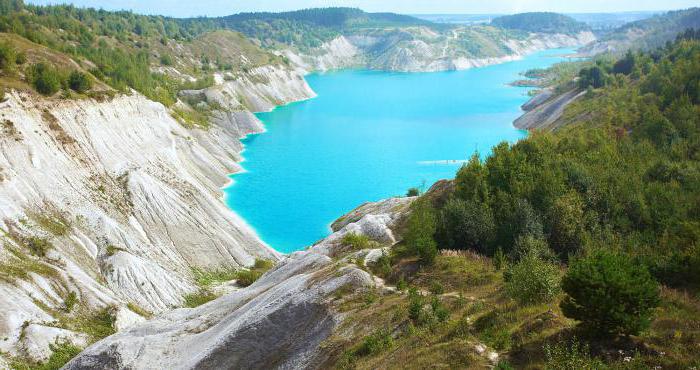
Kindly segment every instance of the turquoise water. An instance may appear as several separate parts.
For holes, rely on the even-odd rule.
[[[535,67],[545,67],[562,60],[561,55],[573,51],[568,49],[555,49],[534,54],[522,60],[488,67],[456,72],[424,73],[394,73],[350,70],[307,76],[308,82],[319,97],[277,108],[273,112],[257,114],[267,129],[265,133],[248,136],[244,141],[245,147],[243,167],[248,171],[233,176],[234,183],[224,191],[227,204],[253,227],[263,240],[280,252],[300,250],[329,234],[331,222],[362,203],[405,194],[409,187],[427,188],[438,179],[453,178],[462,161],[476,151],[486,156],[492,147],[502,141],[515,142],[527,133],[516,129],[511,124],[521,113],[519,106],[527,100],[527,89],[506,85],[520,77],[519,73]]]

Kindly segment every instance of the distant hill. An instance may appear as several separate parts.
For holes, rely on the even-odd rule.
[[[255,20],[269,21],[276,20],[284,20],[301,22],[314,24],[318,26],[333,28],[341,28],[357,26],[386,26],[393,25],[400,26],[426,24],[432,23],[431,22],[410,16],[391,13],[368,13],[356,8],[350,8],[335,7],[331,8],[321,8],[307,9],[289,12],[273,13],[266,12],[256,13],[244,13],[223,17],[223,21],[231,25],[248,21]]]
[[[401,27],[419,25],[432,25],[432,22],[410,16],[391,13],[368,13],[356,8],[330,7],[332,8],[319,8],[277,13],[264,12],[248,13],[243,13],[217,18],[195,18],[178,20],[181,24],[185,24],[189,28],[200,29],[225,28],[235,30],[243,33],[249,37],[259,40],[266,46],[271,46],[276,43],[294,45],[302,49],[318,47],[325,42],[339,36],[340,32],[351,29],[372,28]]]
[[[585,31],[589,31],[590,27],[584,23],[578,21],[568,16],[556,13],[542,12],[531,12],[499,17],[494,19],[491,24],[494,26],[509,29],[520,30],[529,32],[548,33],[576,34]]]
[[[700,8],[691,8],[686,10],[674,11],[662,14],[646,19],[626,24],[601,38],[599,41],[581,50],[583,53],[594,54],[604,52],[623,52],[629,49],[633,49],[650,50],[664,45],[666,42],[674,40],[678,34],[683,32],[688,29],[700,29]]]

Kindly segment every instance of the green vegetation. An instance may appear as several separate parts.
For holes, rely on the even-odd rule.
[[[221,18],[203,19],[196,18],[184,21],[187,26],[198,28],[224,27],[238,31],[252,38],[259,40],[265,47],[271,47],[278,43],[294,46],[303,50],[318,47],[340,35],[341,31],[345,31],[363,28],[381,28],[403,26],[425,25],[431,23],[413,17],[389,13],[365,13],[359,9],[349,8],[332,8],[325,8],[307,9],[289,12],[275,13],[243,13]]]
[[[193,269],[193,273],[195,281],[199,289],[195,292],[188,294],[183,297],[185,307],[196,307],[218,298],[220,296],[211,290],[215,285],[226,282],[235,280],[239,286],[244,287],[251,285],[256,281],[267,271],[274,267],[274,261],[258,258],[250,269],[241,269],[225,268],[209,270],[197,269]],[[148,317],[137,311],[132,309],[133,311]]]
[[[154,314],[134,303],[130,302],[127,304],[127,308],[133,312],[143,317],[147,318],[151,318]]]
[[[68,77],[68,86],[73,90],[78,93],[85,93],[92,88],[93,83],[91,77],[85,73],[77,71],[72,71]]]
[[[523,13],[495,18],[491,23],[493,26],[530,32],[552,33],[571,34],[571,35],[590,30],[590,28],[584,23],[579,22],[572,18],[561,14],[544,12],[538,12],[534,13]]]
[[[49,96],[53,95],[59,91],[63,82],[63,76],[61,76],[56,68],[44,62],[33,65],[28,72],[28,79],[37,91],[41,94]]]
[[[606,252],[597,252],[591,256],[572,262],[563,281],[563,287],[568,296],[561,303],[562,312],[569,317],[579,320],[586,329],[596,334],[605,336],[622,334],[627,335],[636,335],[650,326],[653,311],[659,304],[659,287],[644,266],[633,263],[628,257]]]
[[[622,26],[610,33],[604,35],[599,41],[606,42],[620,43],[625,47],[637,50],[652,50],[656,48],[664,46],[667,42],[674,40],[678,34],[690,29],[700,29],[700,8],[695,7],[685,10],[673,11],[657,15],[651,18],[629,23]],[[636,37],[630,37],[631,34]]]
[[[371,247],[372,243],[370,239],[366,235],[350,232],[343,236],[341,240],[341,244],[349,247],[354,250],[358,250],[367,249]]]
[[[402,224],[403,243],[391,249],[383,277],[410,293],[384,296],[370,303],[347,295],[340,307],[350,316],[341,331],[354,337],[352,341],[338,339],[330,343],[351,352],[380,327],[392,332],[391,351],[380,351],[370,356],[354,356],[351,365],[357,368],[384,368],[399,362],[412,369],[438,365],[449,368],[477,368],[489,365],[485,357],[469,349],[478,342],[504,356],[499,368],[598,369],[688,368],[700,366],[699,354],[690,350],[700,341],[699,287],[700,197],[700,89],[700,42],[695,31],[685,33],[674,43],[650,53],[629,53],[616,60],[608,58],[578,64],[582,68],[601,68],[600,87],[584,86],[590,92],[567,108],[556,132],[537,132],[515,144],[499,144],[485,161],[475,155],[458,173],[452,185],[436,187],[416,201]],[[567,89],[580,88],[563,79]],[[433,251],[425,257],[423,245]]]
[[[416,255],[423,264],[432,264],[437,254],[437,245],[433,237],[436,227],[436,218],[431,205],[427,202],[421,201],[416,201],[412,207],[412,212],[407,222],[408,224],[405,239],[406,244],[409,250]]]
[[[544,350],[546,357],[546,368],[553,370],[567,370],[571,369],[594,370],[606,368],[605,364],[598,359],[594,358],[590,355],[590,350],[588,345],[579,343],[575,338],[570,343],[564,342],[545,345]]]
[[[201,290],[194,293],[187,294],[183,297],[184,301],[184,307],[192,308],[200,306],[213,300],[219,297],[219,296],[207,290]]]
[[[508,295],[522,304],[544,303],[553,301],[561,291],[560,284],[561,279],[559,270],[557,266],[542,260],[538,256],[528,255],[510,268],[506,273],[506,283],[505,288]]]
[[[82,350],[81,348],[73,345],[67,341],[57,341],[56,343],[48,345],[53,353],[46,362],[39,364],[32,364],[25,361],[18,360],[16,359],[10,362],[10,367],[14,370],[59,370],[74,357],[78,355]]]
[[[66,312],[71,312],[76,305],[79,301],[77,294],[73,291],[70,291],[64,301],[64,305]]]

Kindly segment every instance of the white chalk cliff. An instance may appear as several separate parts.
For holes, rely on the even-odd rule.
[[[303,71],[324,71],[352,67],[401,72],[431,72],[461,70],[497,64],[520,59],[524,56],[544,49],[581,46],[595,41],[595,36],[590,32],[582,32],[576,35],[556,34],[530,34],[527,38],[519,39],[489,40],[490,46],[499,50],[490,52],[488,56],[470,56],[459,43],[465,43],[463,33],[470,32],[459,28],[446,35],[437,33],[426,27],[376,34],[360,34],[339,36],[310,53],[304,54],[288,50],[281,52]]]
[[[342,236],[348,233],[363,234],[385,246],[391,246],[396,242],[393,230],[401,220],[414,198],[396,198],[362,206],[335,225],[341,228],[324,240],[304,251],[292,253],[252,285],[194,309],[178,309],[109,337],[88,348],[66,365],[67,369],[125,368],[142,369],[219,369],[323,368],[328,355],[320,345],[347,316],[335,308],[345,300],[334,293],[342,291],[354,294],[377,288],[380,293],[391,294],[392,290],[378,285],[374,277],[356,264],[358,255],[368,256],[377,250],[351,251],[341,244]]]
[[[214,113],[209,130],[186,129],[172,117],[165,107],[138,94],[120,95],[108,101],[46,99],[27,93],[11,92],[0,106],[0,269],[0,294],[3,298],[0,321],[0,352],[44,361],[50,353],[49,344],[59,337],[84,346],[84,336],[61,327],[56,312],[62,312],[70,299],[77,298],[79,308],[67,315],[80,315],[113,305],[119,307],[116,325],[123,327],[138,321],[126,306],[130,303],[157,314],[182,305],[184,295],[194,291],[192,268],[211,269],[251,265],[257,257],[279,259],[279,254],[263,243],[249,226],[223,204],[221,188],[229,182],[227,175],[239,171],[241,145],[238,139],[248,134],[262,131],[263,127],[251,112],[239,105]],[[268,110],[277,105],[308,98],[314,95],[302,76],[291,70],[267,65],[241,78],[212,87],[205,93],[215,98],[230,93],[255,110]]]

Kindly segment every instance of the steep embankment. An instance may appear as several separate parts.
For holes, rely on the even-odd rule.
[[[457,28],[448,32],[438,32],[428,27],[412,27],[403,29],[360,32],[355,32],[337,37],[309,53],[299,53],[288,49],[283,51],[284,55],[303,69],[309,71],[356,67],[388,71],[411,72],[427,72],[460,70],[491,65],[516,60],[525,55],[544,49],[585,45],[595,40],[595,36],[590,32],[586,31],[573,35],[535,33],[520,37],[516,37],[492,27],[471,27]]]
[[[567,106],[585,95],[586,91],[582,91],[578,89],[573,89],[560,94],[555,94],[551,89],[547,89],[534,97],[521,107],[525,112],[522,116],[515,120],[513,124],[516,128],[532,130],[533,129],[554,129],[558,127],[557,121],[561,118]]]
[[[396,244],[395,233],[414,198],[397,198],[363,206],[337,224],[340,230],[307,250],[294,253],[252,285],[194,309],[180,309],[102,340],[84,351],[67,365],[67,369],[121,368],[215,369],[230,368],[262,369],[273,368],[320,368],[329,355],[328,349],[321,345],[348,316],[338,308],[368,291],[392,292],[365,270],[367,264],[372,264],[381,254],[382,248]],[[355,250],[343,242],[343,237],[349,233],[369,236],[376,244],[373,249]]]
[[[266,111],[276,105],[311,97],[313,93],[300,74],[278,66],[266,66],[199,92],[212,100],[235,101],[212,113],[208,130],[186,129],[172,117],[168,109],[135,93],[101,101],[87,98],[71,100],[41,98],[31,93],[12,91],[0,105],[0,211],[3,245],[0,251],[0,292],[4,297],[0,318],[0,352],[42,361],[50,354],[49,346],[58,338],[72,338],[77,345],[84,345],[88,340],[80,320],[107,307],[118,306],[110,315],[119,329],[140,318],[134,311],[164,312],[183,303],[183,295],[196,291],[192,276],[192,268],[211,269],[251,265],[256,257],[277,259],[279,255],[264,244],[246,224],[222,203],[220,188],[228,182],[227,174],[239,171],[241,145],[237,138],[262,130],[262,126],[247,108]]]

